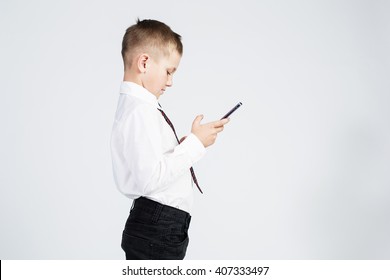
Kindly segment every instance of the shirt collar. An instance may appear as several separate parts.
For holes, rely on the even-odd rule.
[[[155,106],[159,109],[161,109],[161,107],[158,102],[157,97],[148,91],[148,90],[141,86],[133,82],[123,81],[120,88],[120,93],[122,94],[126,94],[135,97],[144,101],[151,104],[151,105]]]

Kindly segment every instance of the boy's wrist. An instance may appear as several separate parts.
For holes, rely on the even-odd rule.
[[[191,133],[179,144],[185,146],[192,161],[194,163],[201,159],[204,155],[206,153],[206,149],[203,144],[195,134]]]

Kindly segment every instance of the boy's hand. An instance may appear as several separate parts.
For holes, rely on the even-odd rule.
[[[217,134],[224,130],[224,125],[228,123],[230,119],[224,119],[204,124],[200,124],[201,120],[203,119],[203,115],[198,115],[193,122],[191,132],[198,137],[199,140],[203,143],[204,147],[208,147],[214,143],[217,137]]]

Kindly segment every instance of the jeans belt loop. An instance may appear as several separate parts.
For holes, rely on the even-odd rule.
[[[156,204],[156,205],[152,218],[152,223],[157,223],[159,219],[164,206],[160,204]]]

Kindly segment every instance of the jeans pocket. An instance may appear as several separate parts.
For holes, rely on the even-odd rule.
[[[187,239],[188,241],[188,235],[186,230],[185,232],[181,226],[171,226],[165,230],[164,241],[170,244],[175,245],[180,245],[186,242]]]
[[[129,260],[145,260],[152,259],[152,248],[153,244],[148,240],[141,237],[135,236],[129,234],[124,231],[122,235],[122,239],[121,246],[124,251],[126,255],[126,259]]]
[[[167,259],[177,260],[181,260],[185,257],[187,249],[189,243],[189,239],[187,235],[184,239],[179,242],[172,242],[172,240],[169,240],[171,241],[165,243],[164,250],[164,257]]]

